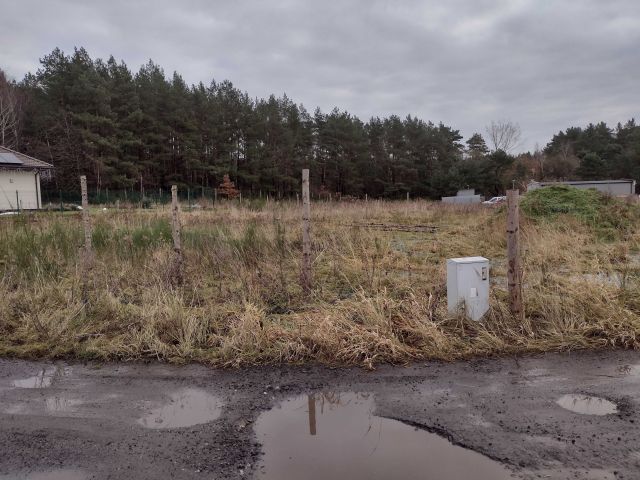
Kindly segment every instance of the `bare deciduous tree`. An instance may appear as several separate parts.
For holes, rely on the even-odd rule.
[[[545,180],[545,164],[547,159],[545,152],[540,149],[538,144],[536,143],[534,152],[532,157],[536,164],[538,171],[539,180]]]
[[[16,145],[18,137],[18,133],[20,114],[20,105],[19,98],[15,84],[8,81],[3,71],[0,69],[0,145],[10,148]]]
[[[510,121],[499,120],[501,121],[493,121],[485,129],[489,139],[493,151],[501,150],[508,152],[519,146],[521,138],[521,130],[519,125]]]

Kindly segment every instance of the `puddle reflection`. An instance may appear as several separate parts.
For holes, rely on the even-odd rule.
[[[636,364],[634,365],[623,365],[617,368],[617,372],[621,375],[628,376],[640,376],[640,365]]]
[[[13,386],[17,388],[30,388],[34,389],[45,388],[51,386],[55,379],[59,378],[68,374],[70,369],[69,367],[55,366],[54,367],[42,368],[36,375],[23,379],[16,380],[12,382]]]
[[[564,408],[579,414],[596,415],[605,415],[617,413],[617,408],[616,404],[605,399],[598,397],[576,394],[568,394],[562,396],[557,400],[557,404]]]
[[[264,479],[304,478],[308,480],[325,480],[329,478],[348,478],[352,480],[401,478],[405,479],[436,480],[471,478],[478,480],[498,480],[512,478],[509,472],[500,464],[476,452],[454,445],[438,435],[414,428],[398,421],[375,416],[373,395],[358,393],[320,393],[287,399],[280,405],[262,414],[256,422],[256,434],[263,445],[264,457],[258,477]]]
[[[171,394],[169,403],[153,410],[149,414],[138,420],[140,424],[147,428],[152,428],[156,429],[185,427],[210,422],[219,417],[221,410],[221,403],[218,398],[202,390],[187,388]]]
[[[76,399],[72,399],[65,396],[60,396],[55,396],[45,398],[45,409],[49,412],[57,413],[58,412],[67,412],[71,410],[76,406],[81,404],[81,401]]]

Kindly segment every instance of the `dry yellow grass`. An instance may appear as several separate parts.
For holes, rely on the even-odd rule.
[[[511,319],[506,305],[504,212],[478,207],[458,207],[425,202],[314,203],[312,207],[314,290],[307,298],[299,286],[301,239],[300,208],[293,202],[239,205],[235,202],[183,213],[183,238],[185,258],[185,283],[177,288],[171,281],[172,256],[168,209],[92,211],[96,260],[91,273],[88,305],[82,304],[79,253],[82,237],[79,214],[45,213],[0,219],[0,354],[27,357],[72,357],[102,359],[154,358],[176,362],[197,361],[227,366],[282,362],[320,362],[329,364],[373,366],[382,362],[402,363],[420,359],[453,359],[479,355],[607,347],[637,348],[640,344],[638,236],[633,232],[604,242],[588,227],[568,215],[546,223],[523,220],[522,231],[526,319],[524,325]],[[492,307],[485,321],[479,323],[446,314],[446,258],[482,254],[492,260]]]

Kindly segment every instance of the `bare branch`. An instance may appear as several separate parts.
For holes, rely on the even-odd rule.
[[[11,147],[16,145],[18,138],[20,119],[20,105],[19,96],[15,84],[8,81],[3,71],[0,69],[0,146]]]
[[[485,128],[487,134],[493,151],[502,150],[506,152],[509,152],[519,146],[521,141],[521,130],[519,125],[510,121],[499,120],[501,121],[491,121],[491,124]]]

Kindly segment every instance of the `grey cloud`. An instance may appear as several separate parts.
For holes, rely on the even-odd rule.
[[[559,129],[601,120],[613,123],[638,115],[640,96],[637,80],[640,75],[640,3],[636,0],[547,0],[456,0],[445,2],[412,0],[401,2],[378,0],[332,1],[259,0],[233,1],[125,1],[95,2],[63,0],[45,2],[4,0],[0,20],[0,66],[17,79],[38,68],[38,59],[57,46],[70,53],[74,46],[84,46],[93,57],[120,57],[135,71],[150,58],[163,66],[168,74],[177,69],[189,83],[228,79],[255,98],[284,93],[309,109],[319,106],[325,111],[337,106],[361,117],[410,114],[457,127],[467,137],[494,119],[507,118],[520,123],[526,138],[524,149],[543,144]]]

